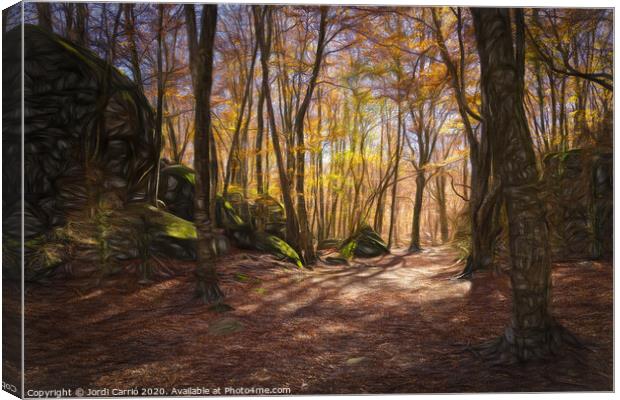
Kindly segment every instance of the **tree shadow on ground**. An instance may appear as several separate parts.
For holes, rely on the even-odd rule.
[[[504,367],[491,366],[465,349],[468,345],[480,343],[500,335],[510,316],[509,282],[504,274],[477,274],[470,282],[447,279],[460,271],[451,252],[437,249],[412,255],[394,254],[374,259],[358,260],[348,267],[318,266],[311,272],[270,266],[265,258],[251,262],[242,256],[221,260],[222,286],[234,311],[219,315],[193,299],[194,283],[191,266],[180,269],[178,276],[127,292],[120,277],[116,284],[78,295],[69,288],[79,283],[69,281],[34,287],[29,292],[26,311],[26,377],[30,386],[39,388],[76,387],[144,387],[231,386],[290,387],[293,394],[332,393],[366,393],[603,390],[612,389],[612,271],[604,262],[587,268],[566,264],[554,268],[554,306],[564,325],[597,345],[582,366],[571,359]],[[234,321],[236,329],[215,334],[211,326]],[[235,279],[241,272],[250,278],[240,282]]]

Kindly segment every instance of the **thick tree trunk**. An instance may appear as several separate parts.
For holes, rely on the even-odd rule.
[[[513,295],[513,305],[511,322],[505,333],[494,350],[500,350],[502,356],[523,361],[545,355],[558,340],[556,325],[550,313],[551,271],[548,244],[548,233],[544,206],[539,196],[538,175],[535,155],[523,105],[523,92],[519,85],[519,66],[514,52],[509,9],[496,8],[492,9],[472,8],[478,51],[480,56],[481,72],[482,114],[484,119],[483,134],[489,136],[493,153],[494,167],[500,177],[508,218],[511,261],[511,280]]]
[[[202,10],[200,40],[198,38],[194,5],[185,5],[186,21],[187,26],[190,56],[190,67],[196,104],[195,111],[194,157],[195,181],[194,212],[197,231],[197,250],[196,275],[198,282],[197,294],[207,303],[219,303],[223,298],[223,294],[219,288],[213,246],[213,197],[211,193],[213,180],[211,174],[217,173],[212,169],[211,153],[214,148],[211,132],[210,98],[213,79],[212,75],[215,32],[217,21],[217,5],[204,5]]]
[[[434,8],[432,14],[435,27],[435,37],[443,60],[446,65],[454,95],[463,124],[470,151],[471,176],[469,209],[470,213],[471,229],[470,252],[463,272],[459,277],[469,277],[473,271],[487,269],[493,265],[495,237],[497,233],[497,227],[493,219],[489,217],[488,208],[497,206],[497,198],[489,195],[489,186],[491,178],[491,156],[487,137],[483,137],[478,140],[475,135],[470,118],[481,119],[469,107],[466,99],[464,70],[465,66],[465,57],[462,30],[461,11],[459,7],[457,17],[457,29],[460,51],[460,68],[458,69],[447,48],[441,29],[441,22]],[[468,183],[465,174],[468,168],[464,168],[464,184]],[[485,209],[481,207],[486,204]]]

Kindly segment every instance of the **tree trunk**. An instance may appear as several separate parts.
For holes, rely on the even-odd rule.
[[[446,178],[444,174],[439,174],[435,180],[437,187],[437,200],[439,212],[439,223],[441,243],[444,244],[449,241],[449,231],[447,211],[446,196],[446,192],[445,188],[446,184]]]
[[[256,41],[253,51],[250,68],[245,85],[239,113],[235,126],[235,128],[226,166],[226,173],[224,182],[223,193],[225,195],[227,194],[229,185],[233,176],[238,176],[241,162],[239,151],[239,145],[242,123],[245,113],[245,108],[248,103],[248,99],[251,94],[251,89],[258,48],[258,41]]]
[[[435,9],[431,10],[435,27],[435,37],[443,60],[446,65],[454,95],[464,128],[470,151],[471,178],[469,204],[471,227],[470,253],[463,272],[459,277],[469,277],[473,271],[491,268],[493,263],[495,236],[497,229],[492,218],[488,218],[487,208],[481,211],[482,204],[495,207],[497,198],[489,196],[488,190],[491,177],[491,160],[488,139],[483,137],[478,140],[475,135],[470,118],[481,119],[469,107],[466,99],[464,70],[465,66],[465,56],[462,32],[461,10],[459,7],[457,17],[457,29],[460,51],[460,69],[458,70],[445,44],[445,40],[441,30],[441,22]],[[464,184],[468,183],[465,177],[468,168],[464,168]]]
[[[262,81],[262,89],[265,95],[273,147],[276,159],[282,195],[286,216],[286,238],[288,243],[300,254],[299,239],[299,226],[291,193],[291,186],[282,155],[282,152],[278,135],[276,128],[275,114],[272,102],[269,79],[269,65],[272,25],[271,6],[263,6],[262,9],[258,6],[254,6],[256,33],[258,38],[261,51]]]
[[[265,99],[264,92],[261,88],[260,90],[257,107],[257,131],[255,141],[255,166],[257,191],[259,195],[263,195],[265,188],[264,183],[263,160],[262,153],[263,149],[264,125],[264,105]]]
[[[418,170],[416,178],[416,192],[413,210],[411,241],[409,248],[409,252],[418,252],[421,250],[420,241],[420,219],[423,199],[423,195],[426,183],[426,178],[423,170]]]
[[[249,126],[252,118],[253,106],[253,98],[254,89],[252,84],[250,88],[250,93],[248,99],[248,110],[246,120],[242,132],[239,147],[240,168],[235,181],[234,182],[241,187],[244,198],[248,198],[248,173],[250,165],[249,152]],[[253,73],[252,75],[251,81],[253,82]]]
[[[51,7],[51,3],[39,2],[36,5],[38,21],[38,26],[50,32],[53,32],[53,21]]]
[[[500,352],[500,356],[522,361],[540,357],[547,353],[558,340],[556,325],[550,313],[551,277],[551,268],[548,245],[548,233],[544,207],[539,195],[538,174],[535,155],[523,105],[523,92],[519,85],[519,71],[521,67],[515,58],[509,9],[494,8],[490,9],[472,8],[477,45],[481,67],[481,85],[483,125],[483,135],[489,135],[495,168],[500,177],[508,218],[511,261],[511,280],[513,297],[512,320],[505,333],[492,349]]]
[[[320,23],[316,53],[311,77],[307,89],[306,93],[296,115],[294,126],[297,141],[296,164],[296,169],[297,213],[299,221],[299,248],[304,252],[302,256],[306,263],[313,263],[316,258],[313,244],[312,235],[309,228],[305,197],[305,153],[306,153],[304,141],[304,120],[309,107],[320,70],[323,56],[327,26],[327,7],[323,6],[320,9]]]
[[[402,145],[403,140],[402,137],[402,114],[400,104],[398,106],[396,148],[396,154],[394,168],[391,204],[389,230],[387,247],[390,249],[393,243],[394,231],[394,226],[396,222],[397,187],[398,183],[398,176]]]
[[[201,18],[201,32],[199,40],[197,32],[195,10],[193,5],[185,5],[186,22],[188,35],[190,58],[190,65],[196,106],[195,113],[194,158],[195,180],[194,212],[197,231],[197,250],[196,275],[198,282],[197,293],[205,303],[218,303],[222,301],[223,294],[219,288],[213,246],[214,237],[212,228],[213,214],[212,209],[213,205],[211,192],[213,179],[212,175],[211,153],[213,149],[211,129],[210,97],[213,80],[212,76],[215,32],[217,21],[217,5],[204,5]]]
[[[158,4],[158,22],[157,45],[157,50],[156,54],[157,60],[157,91],[156,110],[155,133],[155,145],[159,150],[158,158],[156,168],[156,178],[155,193],[159,193],[159,179],[161,164],[161,145],[163,141],[163,102],[165,90],[165,86],[163,70],[163,65],[162,42],[165,40],[163,30],[164,6],[163,4]],[[157,195],[155,197],[154,206],[158,207]]]
[[[85,3],[77,3],[75,5],[76,17],[74,26],[75,36],[75,42],[84,47],[88,47],[88,22],[89,18],[88,5]]]
[[[134,82],[143,93],[144,91],[140,63],[137,47],[136,36],[136,30],[134,12],[135,4],[124,4],[125,20],[125,28],[129,47],[131,68]]]

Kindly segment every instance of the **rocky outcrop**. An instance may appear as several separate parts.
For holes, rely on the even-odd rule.
[[[24,29],[24,168],[26,236],[35,235],[63,222],[68,213],[95,205],[99,202],[116,202],[123,204],[152,199],[159,151],[154,136],[152,111],[146,99],[131,80],[89,51],[36,27],[26,25]],[[11,104],[18,104],[20,78],[19,61],[12,57],[20,55],[13,47],[19,45],[19,29],[7,33],[4,51],[4,96]],[[4,115],[5,165],[14,166],[5,170],[5,179],[19,179],[20,155],[18,150],[21,139],[20,121],[11,115]],[[11,215],[17,199],[11,199],[7,205]]]
[[[24,220],[26,241],[39,237],[54,227],[63,225],[71,214],[102,205],[115,208],[135,202],[154,201],[154,190],[159,150],[153,127],[153,114],[147,100],[129,78],[88,50],[75,45],[60,37],[34,26],[26,25],[24,29],[24,62],[23,66],[24,124],[23,137],[21,125],[21,33],[19,28],[8,32],[4,38],[3,61],[3,168],[3,187],[20,187],[23,165],[24,193]],[[21,194],[17,191],[4,192],[3,203],[5,238],[18,235],[21,218]],[[21,143],[23,139],[23,164]]]
[[[571,151],[548,154],[544,160],[543,182],[545,189],[544,195],[550,231],[550,243],[553,256],[557,260],[568,259],[611,257],[613,250],[613,155],[610,151],[587,149],[576,149]]]

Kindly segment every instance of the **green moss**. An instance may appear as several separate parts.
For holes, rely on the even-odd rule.
[[[224,200],[222,204],[226,211],[230,219],[234,221],[237,225],[240,225],[244,223],[240,216],[238,215],[232,206],[229,202]]]
[[[190,222],[147,204],[136,204],[128,207],[128,211],[135,214],[140,217],[144,217],[150,224],[154,224],[169,236],[173,238],[186,240],[197,239],[197,233],[194,224]]]
[[[243,219],[239,216],[237,212],[229,201],[225,200],[222,196],[218,195],[216,199],[216,222],[218,226],[235,230],[247,225]]]
[[[385,243],[379,235],[367,224],[362,224],[351,236],[344,241],[340,248],[341,255],[348,259],[352,258],[353,256],[360,257],[375,257],[389,252]]]
[[[303,264],[297,252],[285,241],[275,236],[262,233],[264,234],[257,234],[256,241],[256,249],[270,253],[280,258],[286,259],[296,264],[298,268],[303,268]]]
[[[353,258],[354,253],[356,246],[357,243],[353,240],[347,243],[342,247],[340,251],[342,255],[345,259],[349,259]]]

